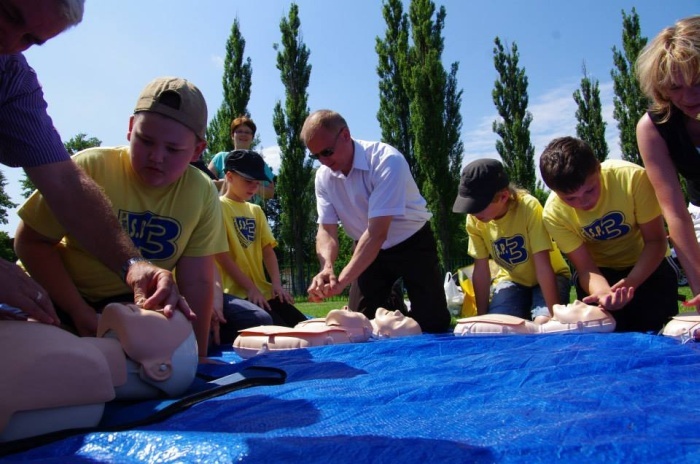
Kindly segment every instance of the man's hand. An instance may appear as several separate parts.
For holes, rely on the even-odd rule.
[[[53,325],[59,326],[60,322],[52,303],[45,290],[25,273],[19,266],[4,260],[0,260],[0,274],[3,280],[0,290],[0,302],[23,311],[30,317],[40,322]],[[9,312],[6,318],[15,319],[15,317],[10,317]]]
[[[337,284],[337,278],[332,268],[324,269],[314,277],[307,291],[309,295],[309,300],[313,302],[320,302],[331,296],[331,288]]]
[[[622,308],[631,301],[634,295],[634,287],[622,287],[614,286],[609,292],[602,294],[593,294],[586,297],[582,300],[585,304],[597,305],[608,311],[614,311]]]
[[[182,312],[188,320],[195,320],[196,316],[185,299],[179,292],[171,272],[156,266],[146,261],[138,261],[130,266],[126,275],[126,283],[132,288],[134,295],[134,303],[146,309],[163,309],[163,313],[167,318],[172,317],[173,311],[178,310]]]

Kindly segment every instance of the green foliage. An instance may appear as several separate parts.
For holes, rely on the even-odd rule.
[[[87,134],[83,133],[79,133],[64,143],[64,147],[71,156],[85,149],[101,146],[102,142],[101,140],[95,137],[87,138]],[[23,197],[26,199],[33,193],[36,188],[34,185],[25,173],[22,180],[20,182]]]
[[[603,119],[598,80],[590,80],[584,64],[583,69],[583,77],[581,80],[581,87],[574,92],[573,97],[578,106],[576,113],[577,124],[576,131],[578,137],[588,143],[596,157],[601,162],[605,160],[608,156],[609,151],[605,137],[606,124]]]
[[[448,74],[442,63],[444,40],[442,36],[446,14],[444,6],[436,10],[434,2],[427,0],[411,0],[408,14],[403,13],[402,4],[399,0],[387,0],[383,5],[383,13],[387,26],[384,40],[377,38],[375,47],[379,57],[378,74],[380,78],[380,108],[378,116],[382,130],[382,140],[398,148],[408,160],[411,171],[433,217],[431,223],[437,239],[440,258],[444,263],[466,253],[466,237],[461,227],[462,218],[452,213],[451,206],[457,193],[463,150],[463,145],[460,139],[462,120],[460,112],[462,93],[457,84],[458,63],[453,63]]]
[[[0,171],[0,224],[8,224],[8,210],[14,208],[19,205],[12,202],[9,196],[5,191],[7,183],[6,177],[2,171]]]
[[[500,138],[496,143],[496,148],[504,164],[506,170],[512,182],[533,193],[536,187],[536,179],[534,163],[534,148],[531,142],[529,127],[532,120],[532,115],[527,109],[529,97],[527,92],[528,82],[524,68],[519,67],[519,56],[517,44],[513,43],[510,52],[506,51],[499,38],[495,37],[494,63],[499,76],[492,93],[493,100],[500,117],[493,124],[493,130]]]
[[[0,230],[0,258],[7,261],[14,262],[18,259],[14,252],[13,245],[13,241],[6,232]]]
[[[230,134],[230,124],[236,117],[244,115],[250,117],[247,107],[250,99],[252,78],[252,66],[250,57],[244,60],[245,40],[241,35],[239,21],[237,16],[233,23],[230,35],[226,45],[226,55],[224,61],[224,73],[222,78],[223,92],[224,97],[221,105],[216,114],[209,124],[206,135],[209,148],[208,152],[207,161],[215,154],[222,151],[229,151],[233,149],[233,144]]]
[[[613,116],[618,122],[618,128],[620,132],[620,146],[623,159],[642,165],[643,164],[636,141],[636,124],[648,107],[648,101],[641,91],[638,83],[634,74],[634,64],[639,54],[647,42],[647,38],[641,36],[639,21],[635,8],[628,17],[622,10],[623,22],[622,40],[624,53],[613,46],[613,59],[615,67],[611,72],[614,83],[614,109]]]
[[[304,265],[313,254],[315,232],[312,215],[315,208],[312,161],[306,157],[306,150],[299,136],[304,122],[309,113],[307,90],[310,78],[311,66],[308,62],[310,53],[300,36],[300,23],[297,4],[292,4],[287,18],[282,18],[280,25],[282,36],[282,43],[273,45],[277,53],[277,68],[286,91],[285,103],[278,101],[274,108],[273,123],[281,153],[281,165],[276,190],[281,206],[281,236],[288,256],[291,256],[293,293],[298,294],[305,290],[307,285],[304,273]]]
[[[377,71],[379,78],[379,109],[377,116],[384,142],[397,148],[407,159],[411,172],[416,176],[416,168],[413,153],[413,136],[411,123],[410,110],[409,41],[410,31],[407,14],[404,14],[401,0],[389,0],[383,4],[382,10],[387,26],[384,41],[377,37],[375,49],[379,60]]]

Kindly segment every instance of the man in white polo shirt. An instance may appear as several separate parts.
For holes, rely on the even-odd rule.
[[[392,287],[397,278],[402,278],[411,303],[410,316],[418,322],[424,332],[442,332],[449,328],[450,316],[447,308],[435,241],[429,223],[431,216],[411,174],[405,157],[392,146],[379,142],[371,142],[352,139],[347,123],[340,114],[329,110],[319,110],[308,116],[302,129],[301,138],[311,152],[311,156],[322,164],[316,173],[315,184],[319,227],[316,239],[316,248],[322,270],[314,277],[308,291],[311,298],[319,300],[340,294],[351,283],[356,282],[359,292],[351,292],[349,305],[352,310],[363,312],[370,320],[378,307],[387,307]],[[356,243],[351,261],[336,275],[333,267],[338,254],[338,223]]]

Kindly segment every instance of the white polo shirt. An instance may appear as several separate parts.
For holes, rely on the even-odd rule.
[[[386,240],[381,249],[393,247],[416,233],[433,216],[426,208],[426,201],[421,195],[411,174],[407,161],[397,149],[384,143],[354,140],[354,150],[353,165],[347,177],[341,171],[335,172],[326,166],[322,166],[316,171],[315,188],[319,224],[336,224],[341,223],[347,234],[354,240],[358,240],[368,227],[368,219],[376,217],[393,216]]]

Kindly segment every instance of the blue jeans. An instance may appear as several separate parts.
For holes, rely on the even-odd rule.
[[[247,300],[239,298],[229,294],[224,294],[223,314],[227,322],[220,325],[220,336],[222,344],[230,344],[238,336],[238,332],[247,328],[273,324],[272,316],[268,312]]]
[[[505,314],[514,316],[529,320],[533,319],[538,316],[550,316],[550,314],[541,289],[539,285],[532,287],[525,286],[511,281],[502,281],[492,287],[492,295],[489,307],[488,314]],[[561,305],[562,304],[569,304],[569,299],[571,286],[571,282],[568,277],[557,275],[556,280]]]

